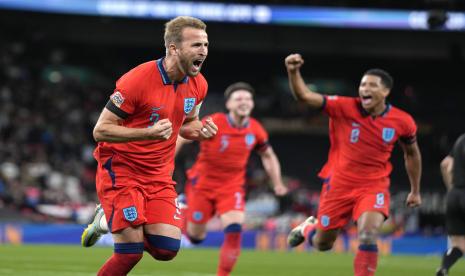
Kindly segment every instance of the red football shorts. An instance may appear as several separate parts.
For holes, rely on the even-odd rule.
[[[338,229],[344,227],[350,220],[357,221],[360,216],[365,212],[369,211],[380,212],[387,218],[389,215],[390,195],[389,190],[389,179],[385,179],[377,182],[350,184],[337,182],[332,179],[323,185],[321,192],[318,214],[318,229],[325,230]]]
[[[168,224],[181,228],[183,218],[177,204],[177,194],[173,185],[167,185],[139,179],[133,176],[128,176],[121,173],[118,169],[107,162],[103,165],[99,163],[96,176],[96,186],[98,196],[104,210],[108,225],[111,232],[115,232],[126,228],[140,225],[161,223]]]
[[[229,211],[244,211],[245,207],[245,193],[242,187],[235,188],[237,189],[224,191],[220,189],[214,190],[207,190],[199,189],[194,186],[191,186],[187,195],[187,203],[188,207],[187,212],[187,221],[197,224],[204,224],[216,214],[221,215]]]

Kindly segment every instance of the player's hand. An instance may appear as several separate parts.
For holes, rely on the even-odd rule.
[[[288,192],[288,188],[285,186],[281,184],[279,185],[274,186],[274,192],[276,196],[283,196],[287,194]]]
[[[172,128],[172,123],[171,123],[168,118],[157,121],[152,127],[148,128],[149,133],[148,136],[149,139],[164,140],[168,140],[171,136],[173,131]]]
[[[299,54],[291,54],[285,58],[285,65],[289,73],[290,72],[294,72],[301,68],[304,63],[304,61],[301,55]]]
[[[411,208],[417,207],[421,205],[422,201],[421,202],[421,197],[420,193],[414,193],[410,192],[407,197],[406,201],[406,205]]]
[[[209,139],[213,137],[217,134],[218,128],[214,122],[213,121],[211,117],[207,117],[207,118],[200,131],[200,135],[202,139]]]

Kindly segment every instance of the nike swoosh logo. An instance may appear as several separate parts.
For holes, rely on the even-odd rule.
[[[172,217],[176,220],[180,220],[182,218],[177,216],[178,215],[175,215]]]

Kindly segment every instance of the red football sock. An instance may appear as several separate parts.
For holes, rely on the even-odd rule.
[[[376,271],[377,265],[378,254],[377,245],[360,245],[355,257],[354,262],[354,276],[374,276]]]
[[[139,261],[143,255],[142,253],[136,254],[127,254],[113,253],[113,254],[100,269],[97,275],[100,276],[124,276],[128,274],[131,270]]]
[[[231,272],[240,254],[241,246],[241,225],[237,224],[232,224],[225,228],[225,238],[222,246],[220,250],[220,257],[218,269],[217,276],[228,276]]]

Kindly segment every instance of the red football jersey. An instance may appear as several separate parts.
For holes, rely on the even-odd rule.
[[[106,107],[124,120],[122,125],[131,128],[147,128],[153,126],[157,121],[167,118],[171,121],[173,130],[171,137],[167,141],[157,140],[150,140],[121,143],[99,142],[94,154],[98,161],[104,162],[108,156],[117,155],[118,164],[113,164],[129,175],[135,177],[145,179],[154,182],[173,184],[172,175],[174,168],[174,159],[175,143],[180,129],[187,115],[191,113],[204,99],[207,92],[207,83],[204,77],[200,74],[195,77],[186,77],[182,82],[174,83],[170,80],[167,73],[163,67],[163,57],[161,59],[144,63],[134,68],[120,78],[116,83],[116,87]]]
[[[416,142],[416,135],[417,127],[412,117],[404,111],[387,104],[386,109],[380,116],[372,117],[363,109],[359,98],[335,96],[327,96],[325,99],[324,110],[330,117],[330,134],[331,147],[327,165],[324,167],[323,176],[330,176],[341,177],[347,180],[352,181],[363,182],[367,180],[378,180],[389,176],[392,170],[392,166],[389,160],[394,146],[397,140],[400,139],[405,143],[410,144]]]
[[[203,189],[210,189],[242,186],[245,181],[246,166],[252,150],[265,151],[269,145],[268,142],[268,134],[257,120],[250,118],[246,125],[242,127],[236,127],[228,114],[220,113],[216,113],[210,116],[218,127],[218,132],[216,136],[211,139],[200,142],[200,151],[194,167],[198,178],[194,185],[198,188]],[[194,175],[191,169],[190,174]]]

